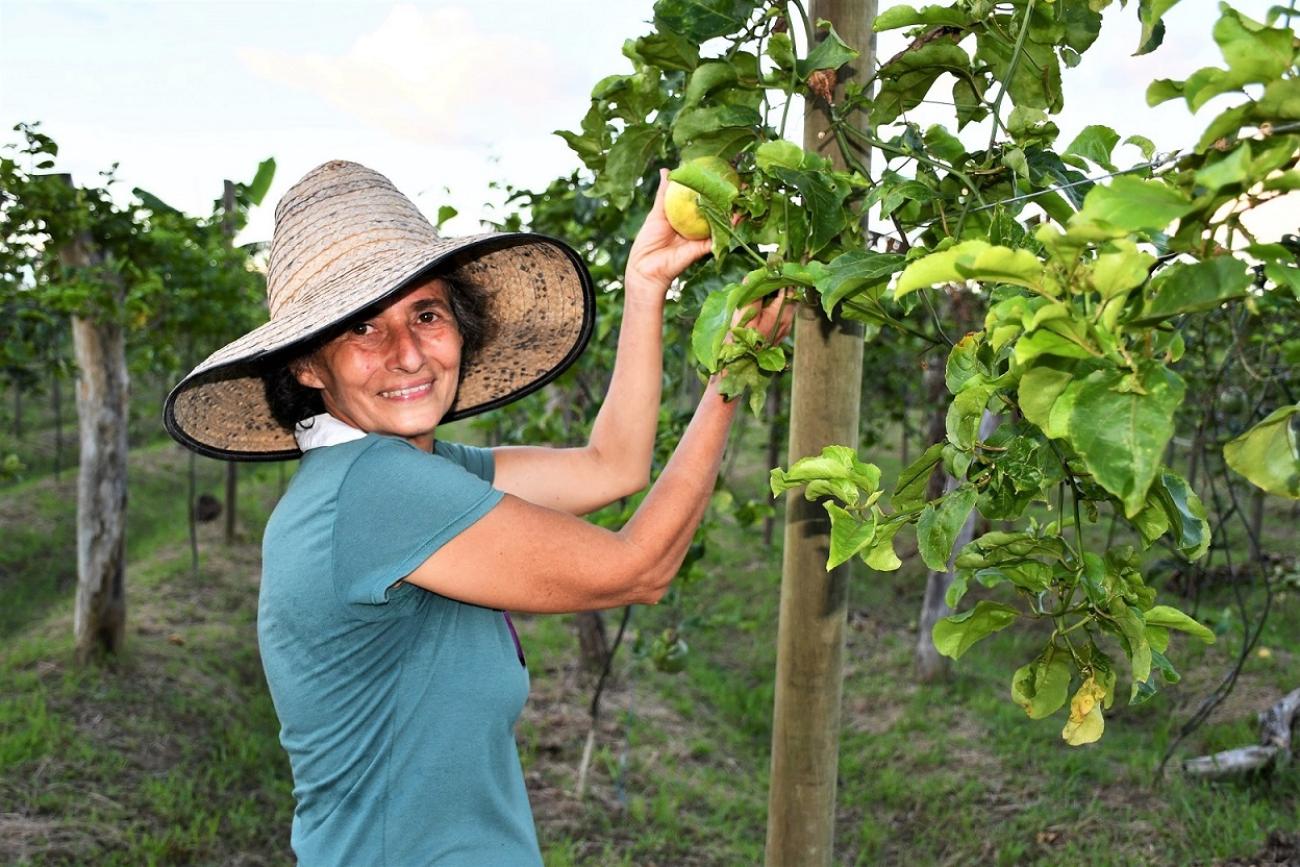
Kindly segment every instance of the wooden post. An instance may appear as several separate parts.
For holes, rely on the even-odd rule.
[[[225,512],[224,539],[228,545],[234,543],[236,536],[237,491],[238,483],[238,463],[229,460],[226,464],[225,483]],[[223,205],[225,215],[223,221],[223,229],[228,245],[233,244],[235,201],[235,185],[231,180],[224,180]]]
[[[74,352],[78,371],[76,400],[80,438],[77,521],[77,557],[78,579],[74,616],[74,643],[77,659],[83,663],[101,652],[115,653],[121,650],[125,636],[125,549],[128,437],[128,379],[123,328],[117,322],[72,317]],[[85,230],[59,252],[62,262],[69,267],[90,267],[103,261]],[[71,185],[71,175],[62,175],[63,180]]]
[[[787,494],[774,710],[769,808],[765,861],[768,867],[827,867],[832,863],[844,644],[850,564],[826,572],[830,525],[822,505],[805,501],[802,490]],[[859,325],[847,321],[832,325],[814,307],[803,307],[796,317],[788,460],[792,463],[831,444],[858,444],[864,333]],[[876,0],[813,0],[809,18],[829,20],[844,40],[864,53],[840,76],[865,80],[872,72],[874,45],[871,27],[875,14]],[[822,110],[810,102],[805,107],[804,147],[830,156],[838,169],[845,166]],[[843,80],[833,91],[837,99],[842,92]]]

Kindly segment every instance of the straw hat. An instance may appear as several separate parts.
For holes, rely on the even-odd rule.
[[[213,353],[174,388],[164,405],[164,426],[177,441],[202,454],[229,460],[279,460],[300,456],[294,436],[273,420],[260,374],[269,367],[287,362],[309,342],[369,306],[441,272],[483,288],[493,332],[475,359],[465,366],[456,399],[443,422],[490,410],[533,392],[562,373],[586,347],[594,321],[594,297],[590,275],[579,256],[560,240],[529,233],[491,233],[444,239],[415,206],[383,175],[351,161],[330,161],[310,170],[277,204],[267,277],[269,321]]]

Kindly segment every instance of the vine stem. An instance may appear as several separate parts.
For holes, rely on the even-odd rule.
[[[953,166],[933,159],[923,154],[897,147],[874,137],[846,122],[837,113],[832,115],[832,126],[841,128],[851,136],[870,146],[895,155],[911,158],[939,170],[950,173],[964,184],[982,205],[986,202],[973,182],[967,175]]]
[[[986,151],[985,164],[987,168],[997,139],[997,135],[1000,125],[1000,107],[1007,91],[1009,82],[1013,77],[1019,64],[1036,0],[1028,0],[1020,30],[1005,75],[999,83],[999,90],[991,107],[992,125],[989,142]],[[971,199],[967,197],[958,220],[955,236],[960,239],[965,220],[969,212]],[[984,204],[982,198],[980,203]]]

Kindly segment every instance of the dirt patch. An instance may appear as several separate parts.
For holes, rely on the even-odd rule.
[[[1300,867],[1300,832],[1286,832],[1278,831],[1271,834],[1260,852],[1248,858],[1215,862],[1223,867]]]

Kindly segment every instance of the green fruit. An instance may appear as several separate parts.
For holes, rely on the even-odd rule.
[[[665,213],[669,223],[677,233],[691,240],[700,240],[710,237],[710,227],[699,206],[700,196],[696,191],[678,182],[670,180],[665,195]],[[739,176],[729,163],[717,156],[705,156],[689,161],[688,164],[708,168],[725,176],[734,186],[739,186]]]
[[[667,629],[655,639],[651,649],[651,657],[656,669],[670,673],[677,673],[684,670],[689,650],[687,645],[677,634],[674,629]]]

